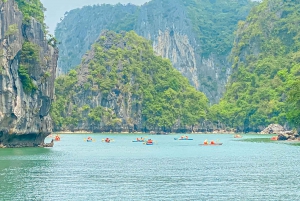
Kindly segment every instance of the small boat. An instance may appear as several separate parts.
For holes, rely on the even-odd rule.
[[[107,138],[106,139],[102,139],[103,142],[110,143],[112,140],[113,139]]]
[[[192,140],[194,139],[186,138],[174,138],[174,140]]]
[[[234,138],[242,138],[242,136],[240,135],[234,135]]]
[[[198,144],[201,146],[209,146],[222,145],[224,143],[216,143],[212,144]]]
[[[90,137],[82,139],[86,142],[95,142],[96,140]]]
[[[154,144],[153,140],[149,139],[145,142],[144,143],[144,144],[149,145],[153,145]]]
[[[278,136],[274,136],[269,140],[276,141],[278,140]]]
[[[174,140],[192,140],[194,139],[190,139],[187,135],[183,135],[179,138],[174,138]]]
[[[136,138],[136,140],[131,141],[133,142],[145,142],[145,138],[141,137],[142,138]]]
[[[59,135],[55,136],[54,140],[56,141],[60,141],[60,137],[58,136]]]

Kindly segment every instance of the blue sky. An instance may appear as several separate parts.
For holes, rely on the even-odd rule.
[[[141,5],[150,0],[71,0],[73,1],[67,0],[41,0],[44,6],[47,10],[45,13],[46,17],[46,23],[49,28],[50,33],[54,34],[53,33],[57,23],[59,22],[61,17],[63,17],[65,12],[73,9],[82,7],[86,5],[103,4],[103,3],[112,4],[123,3],[121,4],[133,3],[131,4]]]

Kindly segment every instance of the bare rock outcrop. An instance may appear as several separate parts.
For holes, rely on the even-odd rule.
[[[278,135],[277,141],[278,140],[299,140],[299,134],[295,131],[284,131],[282,132]]]
[[[43,25],[32,17],[29,22],[24,23],[22,12],[18,9],[18,4],[13,0],[7,1],[0,1],[0,57],[0,136],[0,144],[4,147],[32,147],[40,145],[48,134],[52,131],[52,121],[49,112],[54,93],[54,82],[56,70],[58,54],[58,50],[49,44],[43,29]],[[21,57],[22,48],[25,42],[32,44],[38,49],[38,63],[32,64],[28,62],[30,67],[26,78],[31,80],[34,90],[28,92],[24,88],[25,84],[20,75]]]
[[[279,134],[285,131],[285,130],[281,125],[277,124],[271,124],[267,127],[262,131],[261,130],[261,134]]]

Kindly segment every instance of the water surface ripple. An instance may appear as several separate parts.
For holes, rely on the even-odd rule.
[[[89,143],[83,141],[88,135],[74,135],[61,135],[61,142],[56,142],[53,148],[0,149],[0,200],[90,200],[131,200],[135,201],[146,200],[162,200],[166,201],[185,200],[274,200],[300,200],[300,179],[299,157],[300,147],[277,143],[261,143],[243,142],[233,139],[232,135],[189,135],[195,140],[189,141],[175,141],[174,138],[180,135],[150,136],[157,144],[151,146],[130,142],[138,136],[134,135],[108,135],[116,140],[111,144],[104,143],[100,140],[108,136],[101,134],[95,134],[91,135],[97,142]],[[198,146],[206,139],[214,139],[223,142],[223,146]]]

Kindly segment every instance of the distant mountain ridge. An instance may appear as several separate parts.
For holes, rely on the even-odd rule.
[[[190,82],[196,89],[204,92],[211,102],[217,102],[221,97],[224,91],[227,80],[231,70],[231,63],[228,57],[232,47],[234,37],[233,33],[236,29],[239,20],[244,20],[252,7],[256,4],[251,1],[245,0],[232,0],[228,1],[218,0],[187,0],[183,1],[177,0],[153,0],[141,6],[129,5],[107,5],[89,6],[73,10],[67,13],[63,20],[59,23],[54,34],[59,41],[60,56],[58,65],[62,72],[66,72],[78,65],[81,57],[86,52],[102,31],[106,29],[113,30],[118,32],[122,30],[127,31],[133,30],[141,36],[152,41],[155,52],[162,57],[170,59],[174,67],[180,71]]]

